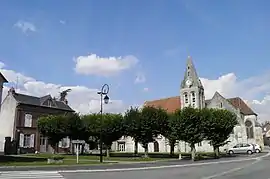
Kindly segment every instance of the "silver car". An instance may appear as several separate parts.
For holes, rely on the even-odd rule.
[[[229,154],[244,154],[242,153],[248,154],[252,154],[256,152],[255,150],[255,146],[252,144],[240,143],[236,145],[231,148],[230,148],[227,150]]]

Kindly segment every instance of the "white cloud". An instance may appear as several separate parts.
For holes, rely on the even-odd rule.
[[[64,25],[65,23],[66,25],[66,21],[62,20],[59,21],[59,22]]]
[[[146,81],[146,77],[145,77],[144,73],[140,72],[138,73],[137,74],[134,82],[135,84],[140,83],[144,83]]]
[[[148,92],[149,90],[150,89],[146,87],[144,88],[143,89],[144,92]]]
[[[49,94],[56,97],[59,97],[59,92],[69,88],[73,90],[67,96],[70,106],[77,111],[84,114],[84,113],[95,112],[99,112],[100,108],[100,98],[97,94],[98,89],[94,89],[88,88],[84,86],[66,86],[58,84],[46,83],[24,75],[11,70],[4,69],[0,69],[1,73],[12,83],[16,83],[18,76],[18,88],[16,92],[36,96],[43,96]],[[111,99],[109,104],[104,105],[104,112],[123,112],[127,106],[120,100]],[[8,87],[4,87],[3,94],[3,99],[7,95]]]
[[[27,33],[28,31],[35,32],[36,30],[36,26],[32,23],[25,21],[20,20],[19,22],[18,20],[18,22],[14,24],[14,26],[22,30],[24,32],[22,33]]]
[[[75,59],[76,66],[75,67],[75,71],[80,74],[89,75],[106,76],[110,76],[118,74],[123,71],[129,69],[133,67],[138,63],[138,59],[136,57],[129,55],[131,56],[119,57],[100,57],[95,54],[90,54],[92,55],[84,56],[80,56]]]

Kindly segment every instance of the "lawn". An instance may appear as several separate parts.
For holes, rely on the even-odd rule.
[[[104,156],[103,159],[105,161],[140,161],[149,161],[164,160],[168,160],[168,158],[153,158],[135,157],[108,157]],[[59,154],[55,155],[51,154],[26,154],[21,156],[31,157],[48,158],[53,157],[51,156],[64,157],[65,160],[76,160],[76,155],[71,155]],[[99,156],[85,155],[81,155],[80,157],[79,155],[79,160],[82,161],[90,161],[88,160],[95,161],[99,161]]]
[[[64,160],[63,163],[55,164],[47,164],[47,161],[43,161],[29,162],[0,162],[0,166],[52,166],[69,165],[88,165],[101,164],[97,161],[79,161],[79,164],[76,163],[76,160]],[[107,163],[102,163],[105,164],[109,164]]]

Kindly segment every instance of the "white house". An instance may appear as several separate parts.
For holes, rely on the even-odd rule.
[[[184,77],[180,86],[180,91],[179,96],[172,97],[150,101],[146,101],[144,105],[151,106],[160,107],[167,110],[168,112],[172,112],[177,109],[181,109],[187,106],[191,106],[195,108],[221,108],[229,110],[235,113],[237,117],[239,124],[235,127],[228,140],[230,141],[227,145],[221,148],[221,152],[225,148],[233,146],[237,143],[245,142],[252,143],[256,143],[264,147],[262,130],[257,121],[257,114],[239,97],[230,98],[226,99],[217,91],[211,99],[205,100],[204,88],[198,76],[194,65],[192,61],[191,57],[188,57]],[[123,138],[113,143],[112,149],[116,151],[129,152],[134,152],[134,142],[131,137]],[[159,136],[154,143],[149,143],[149,152],[170,152],[170,147],[167,140],[163,137]],[[198,151],[213,151],[213,147],[211,145],[209,141],[204,141],[197,144],[195,149]],[[188,152],[191,150],[188,144],[182,141],[175,147],[175,151]],[[143,147],[139,143],[139,153],[144,151]]]

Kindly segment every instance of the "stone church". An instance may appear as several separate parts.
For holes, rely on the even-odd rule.
[[[228,140],[230,142],[224,146],[220,148],[220,151],[233,146],[238,143],[256,143],[263,147],[263,138],[262,129],[259,124],[257,120],[257,115],[240,97],[228,98],[224,97],[217,91],[211,99],[205,99],[204,88],[199,77],[197,73],[191,57],[189,56],[187,60],[185,72],[184,77],[181,83],[180,88],[180,96],[171,97],[167,98],[150,101],[146,101],[144,105],[147,106],[161,107],[169,112],[173,112],[177,109],[181,109],[188,106],[191,106],[195,108],[221,108],[229,110],[235,113],[239,122],[239,124],[235,127]],[[127,152],[134,152],[134,142],[131,137],[122,137],[121,139],[113,143],[112,150],[116,151]],[[167,139],[162,136],[157,137],[155,142],[149,144],[148,148],[150,152],[169,152],[170,148]],[[200,143],[196,144],[196,151],[210,152],[214,150],[209,141],[203,141]],[[190,148],[188,144],[180,140],[179,145],[175,146],[175,151],[190,152]],[[143,152],[144,148],[139,144],[138,152]]]

